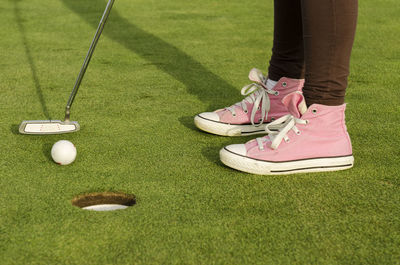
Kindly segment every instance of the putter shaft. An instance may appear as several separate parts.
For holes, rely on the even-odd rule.
[[[74,87],[71,93],[68,101],[66,106],[65,115],[64,121],[66,122],[70,121],[70,110],[73,102],[80,86],[82,80],[90,61],[93,54],[95,48],[99,39],[112,8],[114,1],[115,0],[109,0],[102,17],[99,24],[96,32],[89,49],[86,56],[83,64],[80,71],[75,83]]]

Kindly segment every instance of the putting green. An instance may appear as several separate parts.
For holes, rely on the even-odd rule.
[[[106,0],[6,0],[1,4],[0,59],[0,148],[2,156],[0,160],[0,264],[400,264],[400,173],[399,158],[400,90],[398,33],[400,29],[398,0],[361,0],[358,29],[352,59],[347,101],[346,121],[353,144],[355,167],[348,171],[268,177],[242,173],[223,166],[218,157],[219,149],[228,144],[245,142],[255,137],[218,137],[198,131],[192,122],[195,114],[220,108],[241,100],[240,88],[248,83],[247,74],[254,67],[266,70],[271,52],[273,28],[273,1],[193,0],[156,1],[151,0],[116,1],[71,111],[71,119],[79,122],[81,130],[73,134],[36,136],[18,134],[18,125],[23,120],[62,119],[66,102],[106,4]],[[136,195],[136,205],[125,210],[106,212],[85,211],[72,205],[71,200],[80,195],[98,192],[119,192]],[[74,164],[60,167],[51,160],[50,151],[53,144],[62,138],[74,142],[78,153]]]

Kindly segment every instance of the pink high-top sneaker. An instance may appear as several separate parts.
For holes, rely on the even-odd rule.
[[[227,146],[220,151],[220,157],[222,162],[226,165],[241,171],[257,174],[267,175],[278,174],[288,174],[302,172],[313,172],[343,170],[352,167],[354,159],[352,155],[352,147],[345,123],[345,104],[338,106],[328,106],[317,104],[313,104],[307,109],[304,98],[301,92],[296,91],[283,98],[282,103],[289,109],[290,114],[282,117],[267,125],[266,130],[269,135],[255,139],[244,144],[236,144]],[[271,131],[269,127],[277,124],[282,124],[281,128],[277,131]]]
[[[277,119],[289,113],[286,108],[281,102],[282,98],[288,94],[295,91],[301,91],[304,84],[304,79],[291,79],[282,77],[274,87],[267,87],[267,77],[263,75],[260,70],[253,68],[249,74],[249,79],[255,83],[242,87],[241,94],[247,97],[241,101],[229,107],[211,112],[206,112],[196,115],[194,121],[196,126],[200,129],[210,133],[226,136],[236,136],[256,134],[265,134],[265,126],[272,121]]]

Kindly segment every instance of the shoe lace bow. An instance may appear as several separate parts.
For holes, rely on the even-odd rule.
[[[225,108],[230,111],[234,117],[236,114],[235,107],[242,108],[245,113],[248,113],[247,103],[253,104],[253,107],[251,111],[251,115],[250,120],[252,125],[259,126],[262,124],[267,116],[270,109],[270,102],[268,94],[273,94],[278,96],[279,92],[268,88],[263,84],[266,82],[266,77],[262,75],[258,78],[260,78],[261,82],[254,83],[247,85],[241,89],[241,95],[246,96],[242,101],[235,104],[230,107]],[[257,111],[260,110],[260,104],[261,106],[261,116],[257,125],[254,120]]]

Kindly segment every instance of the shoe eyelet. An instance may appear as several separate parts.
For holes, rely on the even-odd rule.
[[[258,106],[257,110],[260,110],[260,107]]]
[[[286,81],[285,83],[284,81],[282,84],[283,87],[286,87],[287,85]]]
[[[275,91],[274,95],[277,96],[279,95],[279,92],[277,91]]]
[[[302,132],[298,131],[297,130],[296,135],[300,135],[301,133]]]
[[[317,109],[312,109],[312,113],[315,114],[317,113]]]
[[[290,141],[290,139],[288,138],[283,140],[287,143],[291,142]]]
[[[236,114],[232,114],[233,117],[236,117]]]
[[[309,122],[309,120],[305,120],[305,123],[308,124]]]
[[[244,113],[247,114],[248,112],[248,110],[244,110]]]
[[[264,120],[261,118],[260,117],[259,122],[262,122]]]
[[[274,117],[271,117],[271,122],[276,120],[275,119]]]

